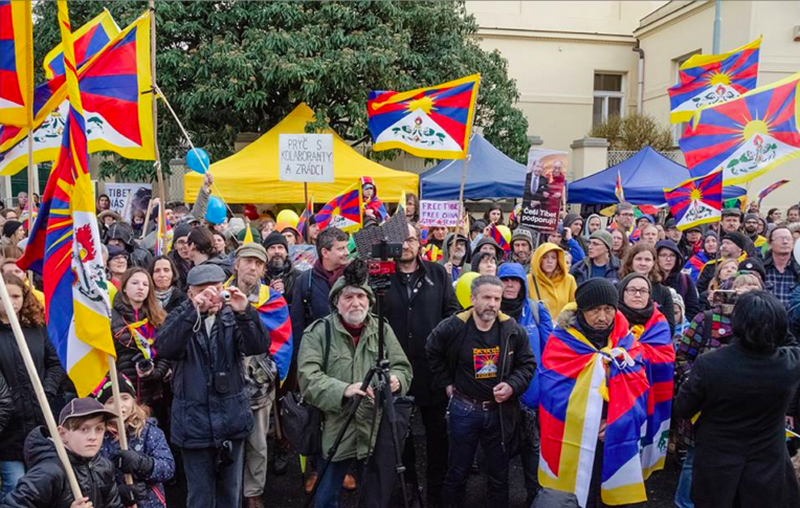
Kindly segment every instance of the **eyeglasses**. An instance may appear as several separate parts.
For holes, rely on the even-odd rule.
[[[628,212],[624,213],[620,213],[619,215],[622,217],[634,217],[634,213]]]
[[[646,296],[650,294],[650,290],[646,288],[639,289],[635,288],[626,288],[625,293],[630,296]]]
[[[188,243],[188,241],[184,239],[180,239],[175,242],[175,246],[177,247],[181,247],[187,245]]]
[[[404,243],[413,244],[419,243],[419,239],[415,237],[409,237],[404,240]]]
[[[668,252],[663,252],[665,253],[661,253],[657,256],[661,259],[676,259],[676,255],[674,253]]]

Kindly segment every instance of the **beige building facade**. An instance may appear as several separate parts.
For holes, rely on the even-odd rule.
[[[573,141],[587,136],[593,124],[615,113],[627,114],[640,108],[666,125],[669,121],[669,99],[666,90],[677,82],[677,69],[691,54],[711,54],[716,3],[712,0],[684,1],[618,1],[466,1],[467,8],[478,20],[481,47],[488,50],[498,49],[509,62],[509,75],[516,80],[521,97],[518,106],[529,120],[529,135],[541,137],[545,148],[570,151],[581,160],[587,159]],[[721,51],[727,51],[743,45],[763,34],[758,81],[759,87],[800,72],[800,2],[772,0],[741,1],[725,0],[721,6]],[[753,197],[760,189],[781,178],[791,179],[792,183],[777,191],[764,201],[763,208],[778,207],[785,208],[800,201],[800,162],[798,158],[752,181],[749,186],[749,196]],[[605,167],[576,168],[570,176],[581,177]],[[676,141],[680,129],[675,126]]]

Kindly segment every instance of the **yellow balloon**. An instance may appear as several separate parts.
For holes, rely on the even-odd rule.
[[[495,227],[501,234],[506,241],[506,242],[510,243],[512,235],[511,231],[507,226],[503,225],[499,225]]]
[[[459,302],[462,306],[465,309],[471,306],[471,284],[480,274],[476,272],[467,272],[458,279],[456,286],[456,295]]]
[[[299,221],[299,217],[296,212],[288,209],[283,209],[285,210],[280,211],[276,218],[276,222],[279,223],[284,222],[288,222],[292,227],[296,227]]]

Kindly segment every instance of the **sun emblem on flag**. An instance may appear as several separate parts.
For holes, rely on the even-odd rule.
[[[406,106],[409,111],[414,111],[420,109],[429,115],[434,108],[435,103],[435,99],[430,96],[426,95],[419,98],[409,101]]]

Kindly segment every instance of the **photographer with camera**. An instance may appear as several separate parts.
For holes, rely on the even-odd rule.
[[[273,231],[262,241],[262,245],[266,249],[267,259],[266,270],[264,278],[265,282],[273,289],[284,296],[290,303],[294,281],[298,274],[295,270],[288,256],[288,244],[284,236],[277,232]]]
[[[253,429],[253,416],[245,389],[242,357],[268,353],[271,339],[263,326],[256,310],[242,291],[235,287],[224,290],[222,285],[227,278],[222,268],[214,264],[203,264],[193,268],[187,276],[188,300],[170,314],[159,332],[156,347],[161,356],[173,361],[173,399],[171,422],[171,442],[181,448],[188,488],[187,506],[202,508],[226,508],[240,506],[243,474],[244,441]]]
[[[442,505],[442,488],[447,467],[447,430],[445,416],[448,399],[443,388],[435,388],[425,350],[427,338],[438,323],[461,309],[445,266],[420,259],[420,232],[417,226],[409,224],[407,237],[402,245],[402,254],[396,261],[396,271],[391,276],[391,284],[386,295],[385,316],[412,365],[415,380],[408,391],[415,399],[426,430],[427,476],[427,506],[431,508]],[[403,456],[403,463],[408,469],[407,480],[417,486],[416,457],[413,439],[410,434],[406,440]],[[451,234],[448,239],[458,242],[462,237]]]
[[[361,385],[367,374],[377,364],[379,347],[379,322],[369,311],[376,297],[367,282],[367,275],[364,263],[354,262],[333,285],[329,297],[330,315],[311,323],[300,347],[298,359],[298,380],[303,397],[324,414],[324,425],[322,433],[322,449],[326,452],[330,449],[340,429],[348,418],[348,401],[357,396],[367,397],[359,406],[334,456],[322,458],[331,462],[320,478],[314,506],[318,508],[337,507],[344,477],[354,463],[358,463],[358,476],[364,473],[367,458],[375,444],[378,433],[377,425],[381,420],[380,409],[376,413],[374,403],[379,388],[373,383],[362,392]],[[390,389],[392,393],[401,395],[407,392],[412,380],[412,368],[390,326],[384,325],[385,357],[388,361]],[[321,242],[328,229],[319,236]],[[369,483],[360,483],[369,488]]]

